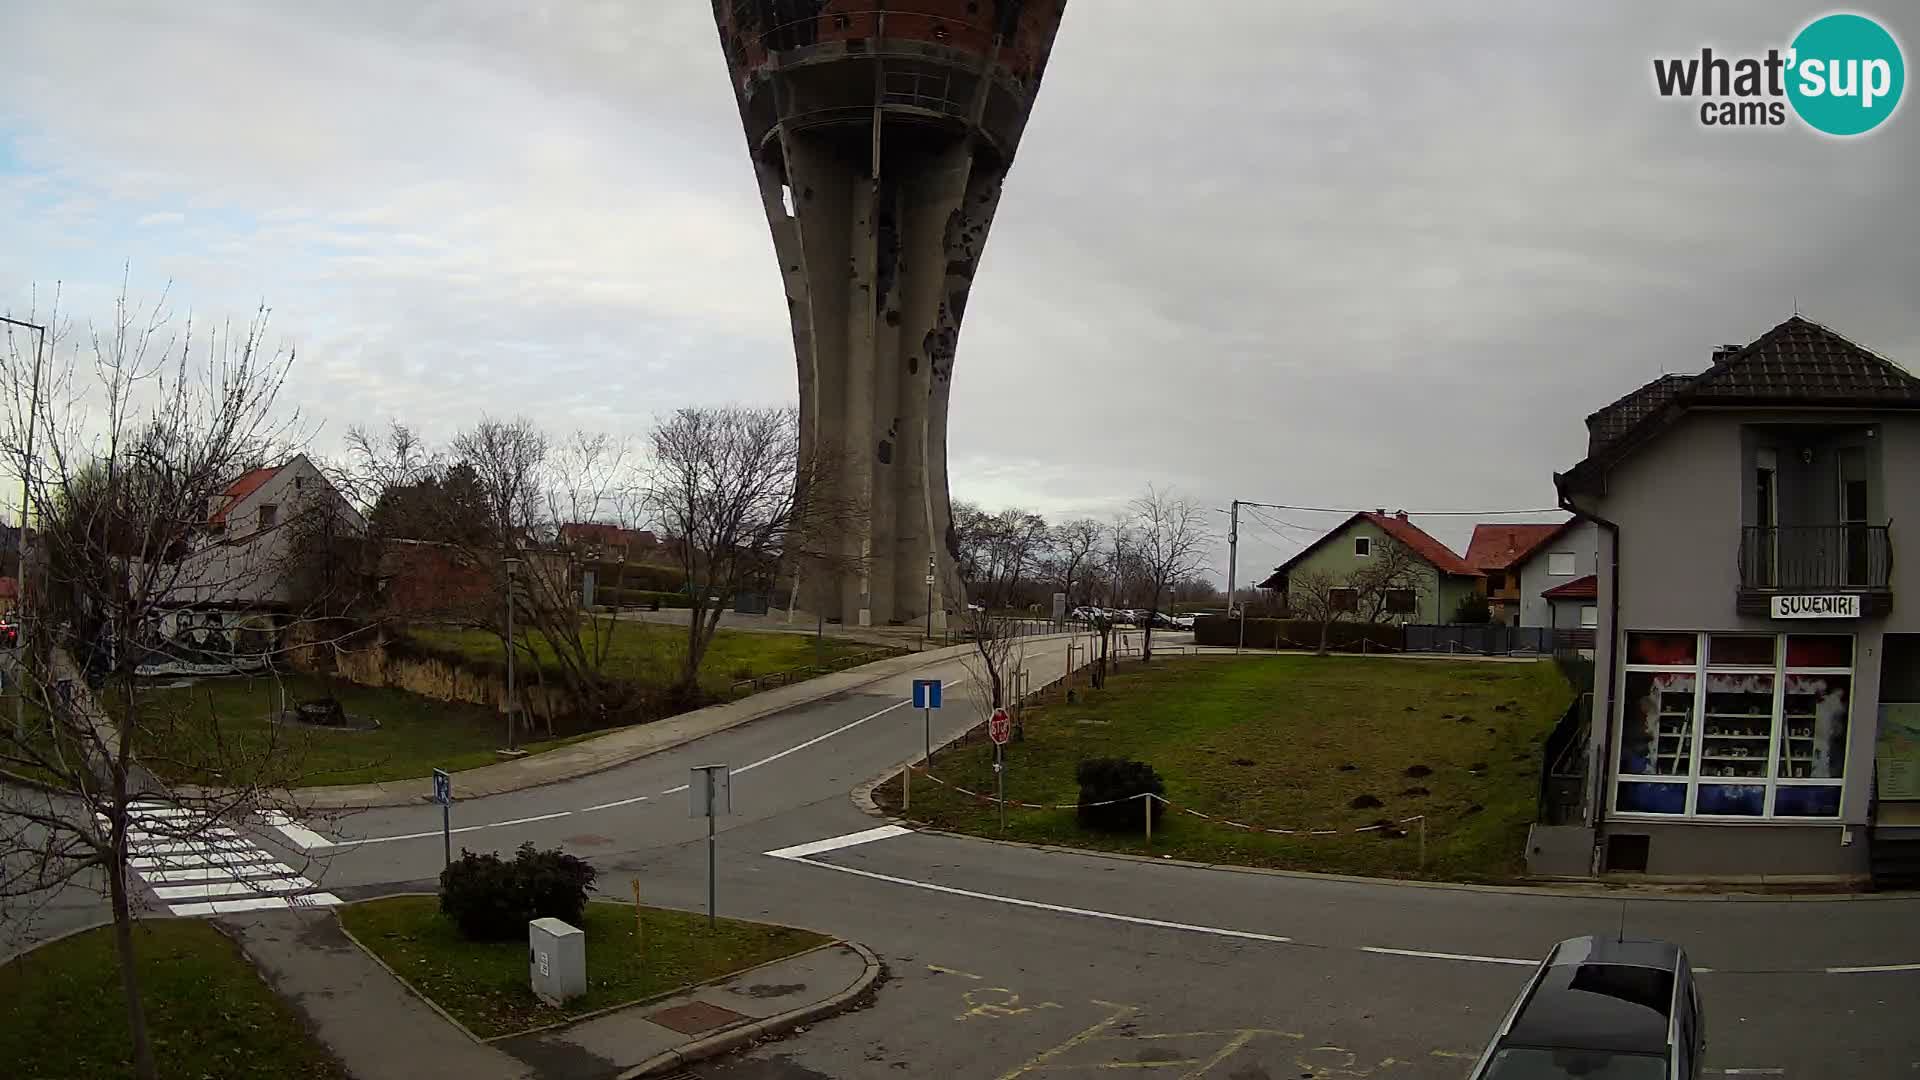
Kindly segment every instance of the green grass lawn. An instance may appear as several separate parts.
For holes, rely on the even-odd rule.
[[[424,777],[435,767],[458,771],[497,762],[496,750],[507,743],[502,716],[490,706],[441,701],[400,690],[362,686],[343,679],[332,680],[331,691],[349,715],[378,719],[378,731],[339,731],[272,723],[284,695],[289,704],[327,695],[329,683],[314,676],[283,673],[273,676],[203,679],[183,688],[143,690],[143,713],[148,719],[142,762],[168,780],[209,785],[238,780],[236,772],[247,772],[271,785],[295,787],[349,784]],[[816,659],[812,637],[720,630],[703,664],[702,688],[710,698],[727,699],[736,680],[808,667]],[[622,621],[614,632],[605,670],[611,676],[659,689],[671,682],[684,651],[685,629]],[[432,628],[413,632],[430,649],[486,662],[500,662],[499,640],[482,631]],[[576,720],[560,720],[550,736],[542,729],[520,732],[520,746],[533,754],[603,733]],[[826,638],[821,651],[827,661],[847,661],[880,649],[860,643]]]
[[[643,925],[637,926],[632,905],[602,901],[589,903],[585,917],[588,993],[564,1008],[549,1007],[530,992],[526,941],[475,943],[462,938],[451,921],[440,914],[435,897],[397,897],[354,904],[339,910],[343,924],[359,940],[421,992],[484,1039],[502,1036],[618,1005],[651,998],[819,946],[833,940],[805,930],[723,919],[710,931],[704,915],[650,907],[641,909]]]
[[[271,1078],[275,1080],[345,1079],[347,1072],[307,1035],[298,1016],[267,987],[234,944],[201,920],[157,920],[138,924],[134,931],[148,1026],[160,1075],[168,1077]],[[0,998],[6,1021],[0,1024],[0,1069],[7,1077],[100,1079],[133,1076],[124,1000],[110,928],[103,928],[58,941],[0,966]]]
[[[1172,804],[1266,829],[1345,829],[1422,814],[1427,818],[1427,862],[1420,867],[1413,825],[1403,838],[1368,833],[1313,837],[1251,833],[1168,809],[1156,824],[1150,853],[1181,858],[1327,872],[1469,880],[1505,880],[1521,872],[1526,828],[1534,817],[1543,743],[1573,694],[1550,662],[1520,664],[1298,656],[1168,659],[1145,669],[1128,663],[1103,691],[1085,692],[1079,703],[1028,708],[1024,741],[1007,747],[1008,800],[1053,804],[1077,801],[1076,765],[1085,758],[1115,756],[1145,761],[1159,771]],[[1081,830],[1072,810],[1010,810],[1004,835],[995,808],[920,779],[914,785],[910,817],[959,831],[1028,841],[1146,853],[1140,828],[1123,835]],[[991,747],[977,730],[936,760],[936,776],[977,791],[992,792]],[[897,778],[878,792],[884,804],[898,808]]]
[[[201,680],[180,689],[143,689],[143,714],[148,717],[146,749],[141,753],[142,763],[169,780],[206,784],[235,779],[206,771],[213,762],[272,771],[268,782],[293,787],[372,782],[426,776],[434,766],[455,771],[497,762],[496,749],[506,744],[503,718],[490,707],[461,702],[444,702],[399,690],[363,686],[333,679],[330,690],[350,716],[368,716],[381,721],[378,731],[336,731],[270,722],[284,695],[289,703],[325,696],[329,683],[309,675],[283,674],[277,677],[231,677]],[[549,749],[592,733],[568,732],[560,739],[522,743],[531,752]]]
[[[700,680],[702,692],[713,698],[729,698],[734,682],[775,673],[797,671],[819,664],[829,664],[867,653],[895,654],[901,651],[871,644],[826,637],[817,646],[812,635],[728,630],[718,629],[702,661]],[[666,687],[677,679],[686,654],[687,627],[630,620],[601,620],[596,624],[609,640],[603,671],[607,676],[649,687]],[[484,663],[504,664],[500,638],[484,630],[417,626],[410,635],[431,650],[456,654]],[[552,646],[540,634],[530,632],[525,640],[534,654],[551,664]]]

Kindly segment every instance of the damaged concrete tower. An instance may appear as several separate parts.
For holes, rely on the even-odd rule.
[[[802,451],[822,451],[833,464],[838,495],[866,509],[849,517],[831,548],[844,555],[801,575],[801,606],[856,624],[920,621],[932,607],[936,627],[965,603],[952,549],[946,455],[948,400],[960,323],[1008,168],[1029,115],[1063,11],[1065,0],[714,0],[715,15],[784,279],[798,357]]]

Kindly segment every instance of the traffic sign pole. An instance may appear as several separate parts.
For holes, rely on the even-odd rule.
[[[443,770],[435,768],[432,773],[435,801],[439,802],[443,811],[443,840],[444,860],[446,865],[451,865],[450,816],[450,807],[452,799],[450,774]]]
[[[995,769],[998,791],[1000,826],[1004,833],[1006,829],[1005,767],[1003,757],[1003,744],[996,741],[995,746]]]
[[[931,709],[923,709],[923,715],[925,731],[925,757],[930,768],[932,762],[931,737]]]

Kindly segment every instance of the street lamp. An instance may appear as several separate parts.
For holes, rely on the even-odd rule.
[[[515,575],[521,561],[518,557],[506,557],[504,561],[506,581],[506,638],[505,642],[507,675],[506,692],[507,732],[508,736],[506,752],[510,755],[518,755],[516,722],[514,605]]]
[[[36,335],[35,357],[32,369],[28,424],[22,467],[21,509],[17,547],[17,564],[15,636],[16,685],[16,735],[23,738],[25,732],[24,703],[26,588],[27,523],[29,511],[33,446],[40,380],[47,328],[42,325],[0,316],[0,323],[34,331]]]

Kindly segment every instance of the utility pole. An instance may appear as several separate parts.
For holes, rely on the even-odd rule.
[[[510,754],[517,752],[515,681],[515,657],[516,647],[514,625],[514,611],[515,571],[520,562],[519,558],[509,557],[504,560],[506,579],[506,664],[507,668],[506,701],[508,742],[507,749]]]
[[[42,364],[47,328],[42,325],[0,316],[0,323],[32,330],[36,333],[35,357],[32,369],[30,403],[21,479],[22,484],[21,509],[17,542],[17,567],[15,632],[16,688],[16,737],[25,738],[24,700],[25,696],[27,570],[27,540],[34,438]]]
[[[1230,503],[1230,525],[1229,534],[1230,556],[1228,583],[1229,613],[1233,614],[1238,607],[1241,631],[1240,640],[1243,645],[1244,637],[1244,610],[1237,600],[1236,588],[1237,578],[1237,539],[1240,501],[1236,499]],[[1242,644],[1236,644],[1236,654],[1240,653]]]
[[[923,647],[930,644],[933,602],[933,597],[936,568],[936,556],[930,550],[926,575],[927,596],[926,629],[923,638]]]

